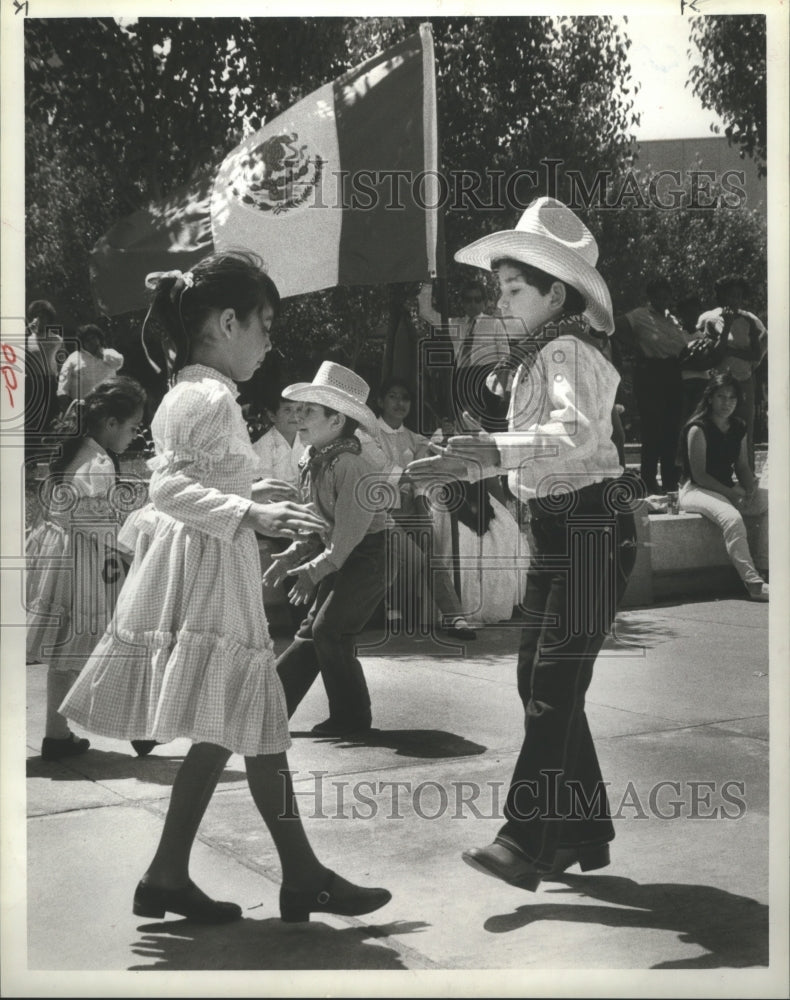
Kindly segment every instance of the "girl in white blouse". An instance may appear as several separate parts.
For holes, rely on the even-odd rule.
[[[499,307],[503,316],[522,320],[524,335],[511,360],[512,382],[506,433],[474,433],[451,438],[444,454],[412,465],[410,474],[479,479],[507,470],[511,490],[526,507],[529,517],[529,565],[524,603],[527,618],[518,654],[517,685],[525,710],[525,729],[505,808],[506,822],[491,845],[466,851],[462,858],[477,870],[533,892],[544,875],[579,864],[583,871],[609,864],[609,843],[614,835],[603,781],[583,705],[595,663],[636,557],[634,521],[613,435],[612,414],[619,377],[588,332],[590,327],[611,334],[614,328],[609,292],[596,267],[598,247],[588,228],[566,206],[552,198],[539,198],[525,211],[515,230],[491,234],[456,253],[456,260],[496,272],[500,287]]]
[[[285,703],[263,610],[255,532],[294,537],[301,531],[318,532],[326,525],[318,515],[293,501],[267,502],[268,486],[252,488],[260,470],[236,396],[236,382],[249,380],[271,347],[269,331],[280,303],[278,291],[253,254],[227,253],[207,256],[188,273],[172,272],[148,276],[154,291],[151,313],[165,333],[177,375],[174,387],[165,395],[151,426],[157,455],[151,462],[150,503],[119,538],[134,550],[134,560],[112,622],[63,705],[64,714],[92,731],[115,737],[167,741],[184,736],[194,741],[176,776],[159,846],[134,895],[133,911],[139,916],[159,918],[169,911],[206,924],[238,920],[242,911],[236,903],[214,901],[193,884],[189,876],[190,851],[203,815],[231,753],[243,754],[252,797],[272,836],[282,864],[281,913],[284,920],[308,920],[311,910],[355,915],[370,912],[390,900],[387,890],[356,887],[325,868],[316,857],[300,821],[285,751],[290,744]]]

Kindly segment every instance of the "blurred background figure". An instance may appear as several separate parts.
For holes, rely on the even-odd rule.
[[[79,327],[76,332],[78,348],[65,359],[59,373],[57,389],[58,403],[62,411],[65,411],[73,400],[83,399],[100,383],[118,373],[124,363],[123,355],[113,349],[106,347],[104,331],[96,324],[86,324]]]
[[[26,439],[46,431],[58,413],[57,390],[58,367],[63,349],[63,340],[56,322],[56,312],[51,303],[45,300],[35,300],[29,304],[27,311],[25,361],[25,427]]]
[[[744,305],[751,295],[750,286],[740,275],[730,274],[722,277],[715,284],[717,307],[700,315],[699,328],[710,337],[725,337],[726,349],[723,360],[715,367],[718,372],[730,372],[739,383],[741,391],[741,399],[734,415],[746,423],[746,436],[747,456],[750,468],[754,470],[755,371],[767,353],[767,329],[760,319],[754,314],[745,310]]]
[[[672,288],[666,276],[656,275],[646,284],[647,304],[616,318],[614,335],[620,347],[634,357],[634,390],[640,418],[641,438],[640,473],[648,494],[675,491],[678,487],[679,475],[676,463],[683,408],[682,380],[678,358],[690,338],[669,311],[673,298]],[[661,491],[657,479],[659,463],[661,468]]]
[[[450,317],[448,333],[453,347],[455,366],[453,385],[453,397],[456,415],[467,411],[488,429],[499,429],[504,417],[500,400],[488,390],[486,383],[487,377],[498,363],[509,355],[510,345],[502,323],[484,313],[487,304],[485,283],[477,279],[466,279],[461,288],[462,316]],[[422,319],[434,326],[441,326],[441,316],[432,303],[432,285],[424,283],[418,296],[419,314]]]

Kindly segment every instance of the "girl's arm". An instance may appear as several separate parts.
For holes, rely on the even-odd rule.
[[[741,444],[739,454],[734,466],[735,474],[739,482],[749,495],[753,493],[757,487],[757,481],[749,465],[746,437],[744,434]]]
[[[154,470],[149,487],[150,499],[156,509],[191,527],[224,541],[232,542],[241,526],[250,527],[264,534],[291,535],[300,530],[313,531],[325,526],[322,519],[302,506],[287,501],[275,504],[260,504],[238,494],[227,493],[205,484],[214,464],[222,461],[235,450],[244,433],[237,425],[241,420],[229,395],[221,395],[196,385],[184,389],[168,408],[157,445],[163,450],[150,464]]]
[[[742,496],[736,488],[726,486],[706,471],[707,440],[703,429],[697,426],[692,426],[688,433],[688,454],[692,482],[701,488],[720,494],[736,505]]]

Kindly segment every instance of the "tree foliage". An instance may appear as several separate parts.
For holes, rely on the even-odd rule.
[[[94,242],[118,219],[215,166],[241,138],[315,88],[418,29],[421,18],[258,18],[142,19],[81,18],[26,21],[27,200],[28,294],[53,298],[69,320],[82,321],[93,312],[87,281],[87,255]],[[513,223],[531,197],[549,192],[566,169],[616,169],[623,162],[634,117],[628,79],[628,40],[609,18],[483,17],[434,19],[443,169],[448,177],[459,171],[480,181],[479,197],[451,200],[445,217],[448,257],[461,244],[495,228]],[[386,289],[336,289],[287,302],[280,323],[280,343],[286,362],[295,364],[333,347],[338,356],[365,366],[381,345],[369,342],[370,334],[388,316],[389,300]],[[506,204],[506,192],[489,189],[486,180],[492,170],[506,177],[526,168],[539,172],[535,185],[520,185],[516,204]],[[123,348],[141,318],[121,318],[111,324]],[[541,160],[561,160],[556,178],[545,173]]]
[[[742,156],[747,155],[755,159],[760,176],[765,176],[767,149],[766,55],[766,19],[764,15],[743,16],[739,15],[699,15],[691,19],[690,39],[703,61],[692,68],[689,82],[695,95],[699,97],[706,108],[715,111],[726,123],[724,131],[730,142],[738,147]]]

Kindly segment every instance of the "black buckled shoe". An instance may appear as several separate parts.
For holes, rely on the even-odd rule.
[[[58,761],[83,754],[91,747],[88,739],[78,737],[72,733],[69,737],[62,739],[44,737],[41,748],[41,757],[46,761]]]
[[[331,717],[313,726],[311,732],[318,736],[335,737],[348,737],[366,734],[371,730],[371,721],[370,717],[363,718],[355,720],[337,719]]]
[[[497,837],[493,843],[483,848],[473,848],[463,852],[462,857],[467,864],[482,873],[501,880],[513,886],[532,892],[536,891],[545,872],[536,867],[535,863],[526,856],[514,842]]]
[[[388,890],[381,888],[364,888],[345,881],[338,876],[333,871],[329,871],[320,890],[297,890],[282,886],[280,892],[280,907],[281,919],[285,922],[298,922],[309,921],[311,913],[330,913],[347,916],[360,916],[376,910],[390,901],[392,897]]]
[[[583,845],[575,847],[558,848],[556,852],[551,870],[546,876],[561,874],[574,865],[578,863],[582,873],[603,868],[610,864],[610,852],[608,843],[593,845]]]
[[[231,922],[241,918],[242,909],[235,903],[212,900],[190,880],[186,887],[178,889],[165,889],[150,885],[143,881],[139,883],[134,894],[133,913],[138,916],[149,918],[163,918],[166,912],[174,913],[194,922],[206,924],[217,924]]]

